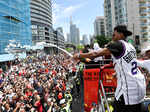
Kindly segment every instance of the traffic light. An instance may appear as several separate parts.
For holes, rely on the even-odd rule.
[[[140,39],[139,35],[136,35],[135,38],[135,43],[136,45],[140,45]]]

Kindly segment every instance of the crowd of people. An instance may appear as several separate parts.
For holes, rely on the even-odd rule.
[[[144,75],[149,79],[146,84],[150,86],[150,79],[148,74],[144,74],[145,72],[142,74],[138,67],[142,67],[147,69],[149,74],[150,70],[149,67],[150,63],[149,59],[150,53],[150,49],[145,51],[146,57],[143,56],[145,61],[140,61],[137,59],[136,52],[135,48],[130,44],[125,41],[126,37],[132,35],[132,32],[127,30],[126,26],[118,26],[114,28],[113,42],[109,43],[106,47],[102,49],[96,46],[92,51],[88,50],[90,46],[87,46],[87,49],[84,49],[83,53],[78,53],[73,56],[74,60],[65,54],[61,53],[56,55],[49,55],[42,53],[35,55],[27,56],[27,59],[18,59],[8,67],[5,71],[0,67],[0,112],[71,112],[72,108],[72,102],[75,98],[74,95],[78,97],[80,89],[79,85],[81,78],[83,81],[83,77],[78,78],[76,73],[78,68],[77,64],[81,59],[86,58],[95,59],[95,57],[102,59],[104,55],[108,56],[112,55],[113,60],[115,64],[114,68],[117,74],[118,81],[117,89],[115,93],[115,99],[113,103],[113,110],[116,112],[124,111],[127,112],[137,112],[141,112],[141,106],[145,96],[146,88],[145,79]],[[96,112],[97,104],[92,104],[91,112]],[[85,96],[82,94],[81,99]],[[129,81],[124,83],[124,80]],[[83,65],[80,69],[82,72],[81,68],[83,69]],[[123,49],[125,45],[126,49]],[[150,87],[146,87],[150,90]],[[81,85],[84,86],[83,82]],[[139,89],[140,91],[141,94],[139,94]],[[97,60],[93,61],[97,62]]]
[[[73,85],[72,85],[66,83],[70,83],[69,78],[71,77],[75,74],[76,70],[76,63],[72,60],[66,55],[62,53],[63,54],[53,55],[46,55],[42,54],[38,56],[29,56],[25,59],[21,60],[18,60],[13,64],[4,72],[1,68],[0,71],[0,112],[59,112],[63,112],[70,111],[72,107],[71,104],[72,103]]]

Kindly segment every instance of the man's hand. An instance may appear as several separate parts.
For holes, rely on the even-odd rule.
[[[79,59],[79,53],[77,53],[73,55],[74,60],[78,61]]]

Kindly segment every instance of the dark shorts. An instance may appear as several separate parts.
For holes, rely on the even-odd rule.
[[[113,104],[114,110],[113,112],[142,112],[141,109],[141,102],[140,104],[130,105],[125,105],[125,101],[124,100],[123,95],[119,98],[118,102],[116,99]]]

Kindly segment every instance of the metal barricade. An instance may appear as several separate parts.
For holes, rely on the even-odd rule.
[[[98,62],[93,62],[93,61],[89,63],[89,62],[85,64],[85,68],[84,71],[85,75],[84,75],[87,80],[88,78],[90,82],[90,80],[92,81],[98,76],[96,76],[99,68],[99,78],[97,83],[94,83],[99,85],[97,86],[99,86],[97,92],[98,92],[97,96],[98,94],[97,103],[98,107],[97,108],[98,112],[105,112],[105,103],[107,107],[107,111],[110,112],[111,112],[109,106],[108,102],[106,96],[107,98],[107,95],[105,91],[105,85],[102,84],[105,83],[103,84],[108,84],[103,82],[105,82],[105,80],[104,80],[102,75],[105,75],[104,72],[101,72],[103,71],[101,70],[105,68],[105,66],[107,66],[109,70],[109,66],[112,67],[112,60],[110,59],[106,59],[108,60],[101,60]],[[85,86],[85,83],[87,88],[88,85],[93,87],[92,84],[93,86],[93,82],[87,83],[88,82],[84,83]],[[95,90],[97,87],[95,84]],[[91,91],[87,89],[87,92]],[[88,95],[87,93],[84,95]],[[111,73],[110,70],[109,72]],[[104,73],[102,74],[100,73]],[[88,75],[89,73],[89,77]],[[93,97],[92,95],[91,97]],[[91,99],[90,97],[89,99]],[[84,88],[85,90],[85,87]]]
[[[105,112],[105,103],[107,107],[107,111],[110,112],[111,112],[109,106],[106,96],[103,85],[101,79],[99,83],[100,83],[100,86],[102,90],[99,89],[99,95],[101,104],[100,102],[99,107],[99,112]],[[101,111],[100,109],[101,107]]]

